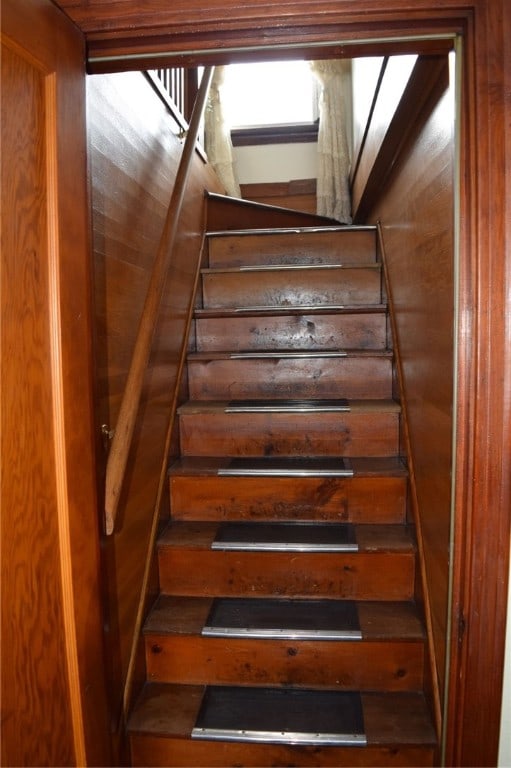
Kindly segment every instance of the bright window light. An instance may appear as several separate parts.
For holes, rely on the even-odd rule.
[[[285,61],[231,65],[227,67],[222,93],[227,121],[231,127],[246,127],[267,125],[304,123],[313,122],[316,117],[314,102],[314,90],[313,76],[307,61]]]

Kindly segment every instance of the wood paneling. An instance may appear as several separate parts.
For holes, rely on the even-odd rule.
[[[67,18],[46,1],[7,2],[2,4],[2,521],[2,765],[64,765],[109,764],[110,752],[104,680],[99,595],[99,550],[92,428],[90,286],[86,184],[83,39]]]
[[[253,45],[267,48],[259,57],[268,59],[268,50],[273,45],[281,45],[281,49],[270,53],[275,58],[296,56],[296,45],[303,45],[305,38],[311,47],[307,50],[307,57],[318,59],[329,56],[380,55],[386,51],[412,53],[417,51],[444,52],[450,48],[451,40],[431,37],[437,33],[443,19],[459,27],[459,18],[453,19],[452,9],[435,7],[435,14],[419,13],[424,39],[405,40],[411,12],[417,6],[408,0],[393,0],[394,13],[389,13],[388,0],[366,0],[363,5],[343,2],[342,7],[330,1],[305,0],[279,5],[257,0],[240,5],[238,0],[217,0],[206,4],[201,0],[173,2],[171,6],[163,0],[142,4],[136,0],[93,0],[60,0],[59,4],[88,36],[89,50],[89,64],[95,72],[105,72],[133,66],[129,60],[112,61],[110,57],[145,54],[137,60],[137,66],[149,68],[166,65],[161,51],[169,53],[169,61],[178,54],[188,63],[197,62],[197,51],[204,51],[201,56],[213,55],[219,63],[228,63],[235,58],[239,60],[240,54],[233,54],[233,38],[237,48],[249,48],[244,59],[254,60]],[[378,28],[379,39],[376,44],[371,42],[370,28]],[[338,43],[340,39],[359,42],[353,46]],[[330,42],[332,47],[324,47],[323,42]],[[159,54],[159,58],[153,59],[150,54]],[[340,15],[343,23],[339,29]],[[173,41],[169,47],[169,35]]]
[[[382,221],[388,267],[396,315],[398,339],[402,361],[412,452],[415,472],[429,594],[431,599],[433,628],[439,680],[442,688],[445,680],[445,640],[447,630],[451,504],[453,377],[454,355],[453,325],[454,319],[454,239],[453,196],[454,192],[453,95],[448,89],[429,115],[419,134],[408,146],[370,219]]]
[[[352,202],[354,222],[365,222],[369,213],[381,196],[381,190],[386,187],[387,179],[408,139],[408,134],[421,119],[420,115],[433,93],[441,93],[446,86],[448,75],[445,57],[439,56],[391,56],[388,60],[378,91],[375,97],[375,103],[363,148],[359,156],[359,162],[352,185]],[[358,87],[364,87],[362,81]]]
[[[335,222],[329,218],[268,204],[256,202],[256,209],[253,202],[218,194],[214,194],[208,197],[207,220],[207,232],[217,232],[227,230],[237,230],[244,228],[293,227],[298,227],[330,225]]]
[[[381,71],[377,79],[370,78],[369,87],[374,88],[372,92],[373,101],[372,108],[367,115],[368,121],[365,127],[366,134],[358,156],[356,168],[352,182],[352,199],[353,213],[356,214],[360,206],[362,197],[367,194],[367,187],[375,164],[386,138],[400,102],[410,80],[416,61],[416,57],[411,55],[406,57],[393,56],[384,60]],[[353,92],[363,91],[368,87],[365,70],[355,68],[353,86]],[[398,130],[401,135],[404,128],[400,122]],[[358,220],[364,220],[364,216],[359,215]],[[380,187],[383,180],[380,177]],[[365,209],[364,215],[368,214]]]
[[[369,125],[379,81],[382,76],[386,62],[385,58],[380,56],[362,58],[356,57],[352,60],[352,95],[353,147],[351,178],[353,179],[358,166],[360,153],[363,149],[366,135]],[[363,83],[365,87],[353,87],[353,83]]]
[[[172,3],[157,0],[140,11],[137,2],[61,0],[78,25],[89,22],[96,36],[95,48],[101,48],[99,28],[103,27],[105,41],[112,40],[112,50],[195,50],[203,46],[217,51],[243,44],[293,41],[308,45],[321,38],[333,42],[371,36],[376,40],[389,36],[462,32],[464,39],[463,93],[461,159],[460,318],[459,337],[457,475],[456,502],[457,515],[454,560],[454,613],[447,764],[495,765],[498,737],[509,552],[508,548],[511,501],[509,384],[511,340],[508,318],[510,261],[509,232],[509,179],[511,175],[508,119],[511,68],[509,64],[509,8],[507,0],[364,0],[358,3],[303,0],[287,6],[255,2],[241,6],[234,0],[216,0],[205,9],[202,1]],[[53,20],[48,3],[12,2],[3,2],[3,25],[5,30],[7,6],[28,8],[33,16],[19,27],[32,35],[30,47],[33,54],[49,41],[53,52],[61,50],[63,40],[52,23],[39,35],[36,9],[48,10],[47,18]],[[392,44],[376,42],[358,48],[358,53],[384,54]],[[420,43],[421,50],[439,48],[446,43],[435,41]],[[400,754],[392,758],[409,765],[420,758]],[[402,44],[402,50],[417,51],[416,42]],[[108,62],[110,68],[134,66],[128,63]],[[76,162],[63,163],[76,175]],[[172,23],[173,38],[170,45],[167,24]],[[335,44],[331,51],[336,56],[342,48]],[[160,760],[169,759],[162,747]],[[126,30],[134,37],[126,42]],[[67,200],[77,202],[75,193]],[[381,753],[374,759],[381,765]],[[302,758],[310,763],[310,753]]]
[[[316,213],[316,179],[304,179],[302,180],[292,180],[288,182],[241,184],[241,192],[243,198],[266,204],[281,206],[291,208],[309,213]]]
[[[94,259],[97,381],[98,387],[97,428],[103,423],[114,429],[153,261],[158,245],[182,148],[163,105],[140,73],[88,78],[88,120]],[[171,408],[179,371],[181,351],[201,246],[201,234],[204,218],[204,190],[219,191],[216,178],[196,153],[179,227],[175,251],[162,302],[162,308],[154,335],[151,357],[143,388],[141,404],[114,536],[105,542],[109,609],[108,631],[114,708],[118,712],[130,659],[154,515],[161,504],[166,463],[165,450]],[[105,454],[100,467],[104,472]]]

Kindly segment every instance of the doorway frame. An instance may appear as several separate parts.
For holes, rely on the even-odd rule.
[[[284,26],[273,25],[279,10],[256,14],[254,0],[242,9],[211,6],[202,20],[192,19],[199,3],[189,2],[189,27],[181,16],[170,39],[163,31],[165,10],[159,8],[159,25],[152,36],[147,24],[141,39],[132,38],[123,45],[110,39],[111,52],[117,46],[120,58],[89,58],[90,72],[215,63],[223,63],[278,50],[322,49],[328,44],[333,55],[349,56],[355,44],[358,55],[385,52],[404,52],[408,40],[417,52],[417,40],[429,41],[426,52],[434,52],[433,40],[460,37],[463,43],[459,173],[459,277],[457,346],[456,427],[452,568],[452,593],[449,683],[449,696],[445,712],[446,726],[445,761],[448,765],[496,765],[498,750],[505,637],[511,506],[510,457],[511,433],[511,324],[508,320],[511,272],[511,157],[506,146],[511,130],[505,119],[511,104],[511,55],[504,45],[511,32],[511,14],[504,0],[416,0],[360,0],[355,10],[346,2],[298,2],[288,9]],[[142,21],[133,18],[134,27],[142,29]],[[88,50],[98,50],[97,41]],[[219,31],[213,38],[215,23]]]

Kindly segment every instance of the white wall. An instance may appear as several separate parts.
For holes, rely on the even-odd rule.
[[[246,184],[280,182],[286,182],[292,180],[317,178],[317,144],[313,142],[304,143],[282,144],[255,146],[242,146],[233,148],[236,170],[240,184]]]

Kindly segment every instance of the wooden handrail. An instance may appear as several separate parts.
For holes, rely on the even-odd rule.
[[[161,237],[154,263],[140,322],[130,367],[106,467],[105,496],[105,529],[107,536],[113,533],[118,505],[123,482],[141,395],[144,377],[147,368],[155,326],[160,308],[162,296],[173,247],[177,232],[178,221],[184,197],[186,183],[198,136],[201,119],[204,111],[214,68],[209,66],[204,73],[194,106]]]

